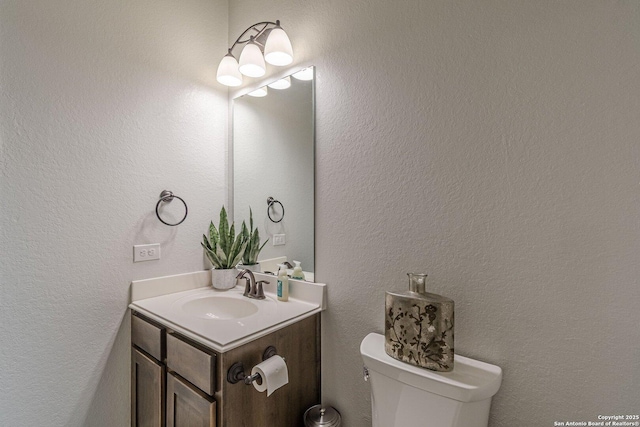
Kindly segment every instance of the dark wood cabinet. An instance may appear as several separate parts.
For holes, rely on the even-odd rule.
[[[132,419],[132,427],[164,427],[164,417],[165,371],[164,367],[154,360],[135,348],[132,348],[131,389]]]
[[[194,387],[189,386],[186,382],[177,377],[175,374],[169,373],[167,376],[167,427],[216,427],[216,402],[211,398]]]
[[[300,427],[303,423],[303,416],[306,409],[320,402],[320,374],[319,315],[315,315],[288,326],[221,355],[222,361],[219,368],[218,376],[224,379],[221,385],[219,415],[220,421],[217,427],[263,427],[267,426],[288,427]],[[226,381],[227,372],[230,366],[239,361],[245,366],[245,372],[249,375],[253,366],[261,362],[264,350],[270,346],[274,346],[280,356],[284,357],[288,368],[289,383],[276,391],[270,396],[256,391],[253,386],[248,386],[241,382],[233,384]]]
[[[300,427],[306,409],[320,402],[320,315],[316,314],[240,346],[224,353],[219,353],[157,323],[133,313],[132,330],[132,426],[137,427],[263,427],[267,426],[288,427]],[[227,381],[227,372],[232,365],[239,362],[244,366],[245,374],[250,375],[252,367],[263,361],[263,355],[266,349],[272,345],[285,360],[288,368],[289,383],[276,391],[269,397],[241,381],[234,384]],[[164,360],[155,360],[143,351],[139,351],[141,343],[162,356]],[[145,392],[140,388],[144,380]],[[158,406],[161,413],[158,419]]]

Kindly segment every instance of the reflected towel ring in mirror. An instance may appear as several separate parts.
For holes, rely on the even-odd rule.
[[[160,198],[156,205],[156,214],[158,219],[164,224],[168,226],[176,226],[182,223],[186,218],[188,214],[188,208],[186,203],[181,197],[174,195],[171,191],[167,190],[163,190],[161,194],[160,193]],[[159,212],[159,208],[161,203],[170,203],[175,198],[181,201],[184,205],[185,209],[184,217],[178,222],[173,224],[167,222],[162,219]]]
[[[282,221],[284,217],[285,212],[283,204],[279,201],[274,199],[273,197],[269,197],[267,200],[268,207],[267,208],[267,214],[270,221],[274,223],[278,223]],[[273,219],[271,215],[270,211],[274,204],[279,204],[281,208],[282,211],[280,219],[276,220]]]

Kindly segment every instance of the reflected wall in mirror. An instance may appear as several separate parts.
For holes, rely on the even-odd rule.
[[[254,226],[259,229],[261,240],[270,239],[258,256],[262,271],[277,272],[276,264],[285,260],[292,264],[294,260],[300,261],[307,280],[313,280],[314,261],[314,90],[313,68],[311,68],[311,80],[300,80],[291,76],[289,88],[277,89],[267,86],[267,96],[257,97],[246,95],[233,99],[233,202],[234,220],[238,228],[244,219],[249,227],[249,207],[253,212]],[[284,235],[284,245],[273,246],[275,235]],[[268,216],[268,201],[270,196],[282,204],[274,203],[269,210],[272,220]],[[284,209],[284,217],[278,222],[283,213],[281,205]]]

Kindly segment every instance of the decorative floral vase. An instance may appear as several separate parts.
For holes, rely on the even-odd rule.
[[[417,274],[409,273],[410,287],[408,292],[400,293],[386,292],[385,337],[385,351],[389,356],[404,362],[436,371],[452,371],[454,366],[454,301],[445,297],[425,291],[426,274]]]
[[[215,269],[215,268],[211,270],[211,283],[214,289],[221,290],[227,290],[235,287],[237,283],[236,278],[239,272],[236,268],[224,269]]]

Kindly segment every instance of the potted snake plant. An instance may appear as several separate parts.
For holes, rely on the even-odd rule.
[[[247,243],[247,246],[242,259],[241,267],[252,271],[261,272],[260,265],[258,261],[258,256],[263,247],[265,246],[269,239],[265,240],[260,246],[260,238],[258,228],[253,229],[253,222],[252,211],[250,207],[250,228],[246,227],[245,221],[243,221],[241,229],[241,234]]]
[[[223,205],[221,210],[218,228],[217,229],[211,220],[209,228],[209,236],[203,235],[203,241],[201,244],[205,250],[207,257],[214,267],[211,271],[212,275],[212,285],[215,289],[224,290],[233,288],[236,284],[236,277],[237,273],[236,266],[242,259],[249,242],[244,238],[242,232],[236,236],[234,223],[229,227],[227,213]]]

